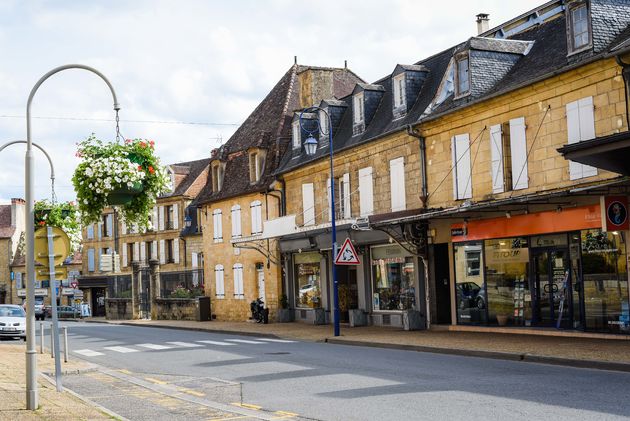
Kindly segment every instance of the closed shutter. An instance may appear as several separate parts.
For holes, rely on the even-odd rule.
[[[90,239],[94,239],[94,226],[93,224],[89,224],[87,227],[87,238]]]
[[[124,221],[121,223],[121,227],[122,235],[126,235],[127,233],[127,226],[125,222]]]
[[[180,239],[177,238],[173,239],[173,254],[174,262],[175,264],[179,264],[180,260],[179,245],[179,240]]]
[[[261,201],[256,200],[250,204],[251,220],[251,234],[254,235],[259,234],[263,232],[262,215],[262,205]]]
[[[89,249],[88,250],[88,271],[90,272],[94,272],[95,270],[95,250],[91,248]]]
[[[472,187],[471,172],[470,151],[469,136],[466,132],[466,134],[457,135],[452,138],[453,177],[454,191],[454,199],[459,200],[470,198],[472,197]]]
[[[153,259],[157,260],[158,256],[157,243],[157,241],[153,241],[152,243],[151,250],[151,259]]]
[[[176,203],[172,205],[173,213],[173,229],[179,229],[179,213],[178,204]]]
[[[165,210],[164,206],[159,206],[158,209],[158,230],[163,231],[164,231],[165,227]]]
[[[303,211],[303,225],[306,226],[315,224],[315,215],[314,192],[314,188],[312,183],[302,184]]]
[[[525,124],[524,117],[513,119],[510,120],[510,138],[512,170],[512,177],[513,181],[512,186],[514,190],[523,189],[528,187],[527,149]]]
[[[146,242],[141,242],[140,245],[140,260],[144,262],[144,261],[148,260],[146,258]]]
[[[406,210],[405,178],[404,169],[404,156],[390,161],[390,174],[391,208],[392,212],[397,211]]]
[[[152,227],[153,230],[157,230],[158,226],[158,220],[159,222],[158,215],[158,210],[157,206],[154,206],[152,212],[152,217],[151,221]]]
[[[108,214],[106,218],[106,233],[108,237],[112,237],[113,235],[113,216],[112,214]]]
[[[97,225],[97,239],[101,240],[103,228],[103,223],[101,222],[100,221]]]
[[[140,256],[140,249],[138,241],[133,244],[133,261],[138,261]]]
[[[359,187],[360,209],[360,216],[364,217],[372,214],[374,209],[373,200],[373,171],[372,167],[367,167],[359,170]]]
[[[126,267],[128,266],[128,260],[127,247],[127,243],[122,243],[122,256],[123,266]]]
[[[213,211],[213,222],[214,234],[213,239],[214,237],[215,242],[221,242],[223,238],[222,235],[222,211],[219,209],[217,209]]]
[[[580,141],[586,141],[595,138],[594,114],[593,99],[592,97],[587,97],[579,100],[578,102],[580,133]],[[597,175],[597,169],[598,168],[586,165],[582,165],[582,177],[588,177]]]
[[[222,299],[225,297],[224,276],[224,269],[222,265],[215,265],[215,294],[217,298]]]
[[[164,264],[167,262],[166,261],[165,240],[160,240],[159,243],[159,248],[160,248],[159,252],[160,256],[159,255],[160,264]]]
[[[198,254],[194,252],[192,252],[191,255],[191,262],[192,268],[197,268],[198,266]]]
[[[490,126],[490,137],[491,159],[491,165],[492,185],[493,193],[500,193],[505,191],[504,183],[503,151],[502,136],[502,131],[500,123],[499,125]]]
[[[244,299],[243,280],[243,264],[236,264],[233,266],[234,278],[234,297],[238,299]]]
[[[350,177],[349,173],[345,173],[342,178],[341,182],[343,183],[343,199],[342,197],[343,202],[343,206],[344,214],[341,216],[346,219],[350,219],[352,215],[351,214],[351,198],[350,181]]]
[[[239,205],[235,205],[231,208],[232,230],[232,238],[238,238],[242,236],[241,225],[241,209]]]

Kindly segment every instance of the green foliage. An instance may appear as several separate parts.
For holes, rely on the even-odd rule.
[[[204,296],[204,290],[201,288],[196,288],[188,289],[182,286],[178,286],[169,296],[169,298],[195,298],[200,296]]]
[[[45,226],[49,226],[61,228],[69,237],[71,244],[71,251],[74,252],[80,247],[81,237],[81,227],[79,221],[79,212],[74,202],[53,203],[45,199],[34,203],[34,221],[35,229]]]
[[[132,291],[130,290],[126,290],[118,293],[115,298],[132,298]]]
[[[142,191],[134,196],[130,202],[120,207],[122,216],[127,224],[136,224],[141,228],[147,228],[150,214],[155,203],[158,195],[169,190],[170,181],[154,150],[154,142],[138,139],[127,139],[123,144],[115,143],[105,143],[92,135],[85,140],[78,143],[77,156],[83,160],[76,169],[72,179],[78,201],[82,222],[85,224],[99,222],[103,209],[111,205],[108,201],[108,197],[111,192],[119,190],[131,189],[138,185],[142,185]]]

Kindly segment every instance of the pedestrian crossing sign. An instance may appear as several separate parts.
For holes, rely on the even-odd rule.
[[[340,265],[358,265],[360,264],[357,253],[350,239],[351,238],[347,238],[340,249],[335,259],[335,264]]]

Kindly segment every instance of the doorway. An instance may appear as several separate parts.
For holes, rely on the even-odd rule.
[[[261,299],[263,303],[266,303],[265,296],[265,286],[264,269],[264,265],[261,263],[256,263],[257,278],[258,292],[259,298]]]
[[[436,324],[451,324],[451,308],[450,285],[449,258],[448,243],[433,245],[434,257],[435,291],[436,303]]]
[[[337,272],[339,300],[340,320],[342,322],[349,322],[349,309],[358,309],[358,297],[357,274],[357,266],[353,265],[337,265],[336,268]]]
[[[91,295],[92,301],[91,305],[92,311],[92,316],[97,317],[104,317],[106,314],[105,302],[106,292],[106,288],[92,288]]]
[[[571,283],[571,276],[569,252],[567,248],[554,248],[538,249],[533,251],[531,260],[533,277],[534,304],[532,324],[538,326],[564,328],[571,328],[573,317],[573,298]]]

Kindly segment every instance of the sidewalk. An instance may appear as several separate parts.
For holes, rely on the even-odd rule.
[[[393,328],[367,327],[352,328],[341,325],[341,336],[334,338],[331,325],[322,325],[318,326],[300,323],[273,323],[265,325],[248,322],[222,322],[170,321],[132,320],[110,321],[103,319],[92,319],[96,321],[119,324],[195,330],[245,335],[270,336],[308,341],[402,349],[411,350],[545,363],[599,369],[608,369],[630,372],[630,342],[626,340],[617,340],[582,337],[551,336],[524,334],[514,334],[483,332],[466,332],[442,330],[418,331],[405,331]]]
[[[26,393],[25,354],[26,347],[24,342],[12,344],[3,343],[0,347],[2,354],[0,361],[0,420],[4,421],[39,420],[110,420],[114,418],[68,392],[58,393],[54,385],[41,376],[38,377],[39,409],[34,411],[26,410],[25,397]],[[37,354],[39,372],[47,372],[54,373],[54,359],[50,358],[50,353]],[[62,371],[69,372],[87,368],[87,364],[76,361],[70,361],[66,363],[62,362]]]

